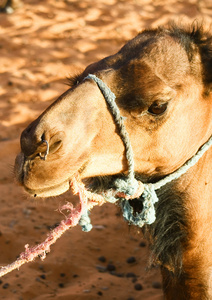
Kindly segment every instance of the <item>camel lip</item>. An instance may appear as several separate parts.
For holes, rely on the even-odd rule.
[[[40,189],[31,189],[26,186],[27,185],[22,184],[26,192],[31,195],[35,197],[40,197],[44,198],[57,196],[62,194],[69,190],[70,186],[70,180],[68,179],[61,183],[57,184],[53,186],[48,187]]]
[[[26,186],[24,179],[24,174],[25,174],[24,170],[25,156],[22,152],[17,155],[15,162],[14,172],[17,183],[23,187],[27,193],[35,197],[46,197],[57,196],[62,194],[69,190],[70,186],[70,178],[67,179],[59,183],[52,186],[48,186],[43,188],[38,188],[33,189]]]
[[[68,176],[61,181],[52,185],[51,184],[46,186],[41,187],[33,186],[27,184],[27,180],[28,166],[29,165],[25,164],[26,160],[28,159],[23,152],[20,152],[16,157],[15,161],[14,172],[15,177],[17,184],[18,184],[23,187],[26,192],[30,195],[35,197],[39,197],[43,198],[58,196],[68,191],[70,188],[71,181],[73,177],[78,173],[81,177],[85,169],[86,169],[87,161],[74,172],[66,175]]]

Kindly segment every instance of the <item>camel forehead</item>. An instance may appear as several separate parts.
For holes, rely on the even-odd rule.
[[[110,81],[112,77],[107,74],[114,74],[116,81],[123,85],[124,81],[126,85],[133,81],[135,85],[141,78],[145,88],[154,81],[153,77],[157,78],[164,83],[172,88],[183,85],[189,78],[190,75],[194,76],[198,81],[201,81],[202,75],[202,65],[198,43],[196,44],[191,32],[182,30],[180,33],[173,28],[171,29],[163,29],[144,31],[139,34],[122,47],[119,52],[90,65],[86,68],[82,74],[70,82],[79,82],[90,73],[96,73],[100,76],[108,77]]]
[[[167,74],[167,71],[174,72],[178,69],[182,73],[183,71],[183,73],[188,71],[190,67],[190,65],[187,54],[185,50],[180,43],[169,36],[167,36],[159,39],[153,44],[149,46],[145,51],[144,49],[144,55],[142,55],[142,59],[147,63],[152,66],[156,72],[160,71],[162,74],[164,70]]]
[[[165,82],[170,85],[178,84],[185,75],[189,73],[191,67],[186,51],[178,40],[168,35],[158,37],[154,36],[147,39],[143,39],[142,36],[138,36],[127,44],[121,50],[117,55],[118,61],[117,59],[116,66],[118,63],[120,68],[125,67],[131,72],[137,72],[136,76],[138,75],[146,77],[147,74],[153,73]]]

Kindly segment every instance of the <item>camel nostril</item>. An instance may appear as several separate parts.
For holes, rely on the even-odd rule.
[[[62,140],[61,140],[54,142],[49,148],[49,154],[53,154],[54,153],[60,148],[62,144]]]
[[[38,155],[42,160],[46,160],[46,159],[49,154],[53,154],[54,153],[61,147],[62,143],[62,141],[61,140],[54,142],[50,147],[49,144],[46,140],[41,141],[46,144],[46,150],[38,153]]]
[[[46,143],[46,151],[43,156],[41,155],[43,154],[39,153],[40,158],[44,160],[46,160],[46,158],[49,153],[49,144],[46,140],[42,140],[43,143]]]
[[[46,136],[44,132],[41,137],[41,141],[47,141],[46,138]]]
[[[63,131],[60,131],[58,132],[54,135],[52,135],[49,141],[49,154],[53,154],[54,153],[60,149],[63,143],[65,134],[64,133]]]
[[[38,156],[42,159],[45,160],[49,154],[55,153],[61,146],[65,135],[63,131],[59,131],[55,132],[55,128],[51,128],[42,126],[38,126],[36,122],[33,122],[33,123],[29,125],[27,129],[24,130],[21,136],[21,146],[22,152],[26,157],[30,157],[32,158]]]

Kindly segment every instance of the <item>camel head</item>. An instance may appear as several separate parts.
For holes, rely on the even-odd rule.
[[[88,66],[81,74],[70,79],[71,88],[62,95],[33,122],[24,130],[21,136],[21,153],[16,157],[15,171],[18,181],[31,195],[46,196],[58,195],[69,189],[70,178],[77,172],[82,179],[111,175],[123,174],[127,172],[127,165],[124,146],[107,104],[100,90],[95,82],[89,79],[85,79],[88,74],[94,74],[106,84],[116,96],[116,100],[132,145],[134,156],[136,176],[147,182],[160,178],[174,171],[195,154],[199,148],[210,136],[212,125],[211,119],[212,110],[210,93],[212,77],[209,70],[212,66],[211,47],[211,36],[200,28],[185,29],[174,26],[169,28],[161,28],[154,30],[146,30],[140,33],[130,41],[117,53]],[[49,150],[47,155],[47,146]]]

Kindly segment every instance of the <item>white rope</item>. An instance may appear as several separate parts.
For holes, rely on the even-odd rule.
[[[187,172],[191,167],[195,165],[212,144],[212,136],[199,150],[198,152],[181,167],[173,173],[168,175],[164,178],[155,183],[144,184],[144,190],[143,194],[139,197],[138,201],[142,201],[143,209],[141,213],[134,212],[132,207],[130,206],[129,202],[126,198],[122,198],[119,203],[123,211],[124,218],[132,224],[141,227],[145,224],[152,224],[155,220],[155,209],[154,204],[159,200],[157,196],[156,191],[168,183],[179,178],[179,177]],[[91,79],[96,82],[104,97],[110,109],[110,111],[119,130],[120,136],[124,144],[126,151],[125,155],[127,159],[128,165],[128,176],[124,179],[117,179],[115,182],[118,191],[123,192],[127,195],[133,195],[137,189],[139,184],[135,177],[134,172],[134,165],[133,152],[130,141],[129,136],[127,132],[123,122],[124,118],[120,114],[119,109],[115,102],[116,96],[104,82],[93,74],[89,74],[84,80]],[[105,192],[106,201],[113,203],[119,200],[117,197],[109,196]]]
[[[200,148],[196,154],[191,158],[181,167],[169,175],[167,175],[164,179],[160,180],[157,182],[152,184],[155,190],[157,190],[159,189],[168,183],[169,183],[172,181],[177,179],[187,172],[190,168],[194,166],[208,149],[209,149],[212,144],[212,137],[210,137],[208,141],[204,144]]]
[[[138,187],[137,181],[135,180],[134,171],[134,165],[133,152],[128,133],[124,125],[124,120],[125,118],[120,115],[120,112],[118,107],[115,101],[116,97],[115,95],[103,81],[94,75],[93,74],[89,74],[84,80],[89,79],[93,79],[91,80],[95,81],[102,93],[109,107],[110,111],[119,130],[119,134],[122,140],[125,147],[126,152],[125,154],[127,159],[128,165],[128,176],[127,176],[131,184],[131,188],[132,190],[132,185],[135,184],[135,189],[139,188]],[[133,193],[132,194],[136,191],[135,190],[131,192]]]

